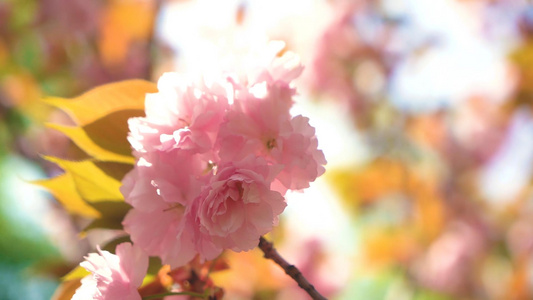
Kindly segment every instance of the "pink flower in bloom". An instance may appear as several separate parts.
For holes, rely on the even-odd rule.
[[[309,125],[309,119],[300,115],[291,119],[290,124],[291,130],[280,135],[270,153],[273,158],[285,167],[276,178],[285,186],[290,189],[295,190],[303,189],[309,187],[309,182],[313,181],[325,172],[324,166],[326,162],[323,152],[318,149],[318,141],[315,135],[315,129]]]
[[[224,161],[229,161],[241,159],[250,154],[260,155],[277,164],[282,164],[284,167],[277,178],[286,189],[301,189],[309,187],[309,182],[313,181],[325,171],[323,166],[326,162],[322,151],[317,149],[318,144],[314,130],[308,123],[308,119],[300,116],[292,118],[289,112],[292,102],[293,91],[286,83],[265,84],[258,84],[251,88],[249,93],[237,94],[237,100],[230,110],[221,126],[218,137],[218,141],[220,149],[219,156]]]
[[[283,196],[287,189],[303,189],[324,172],[325,160],[308,119],[301,116],[291,117],[290,110],[296,90],[290,86],[292,80],[299,76],[303,68],[295,55],[287,53],[278,58],[279,44],[272,44],[265,59],[251,64],[247,72],[224,70],[217,84],[187,82],[175,74],[165,74],[158,82],[159,93],[146,95],[146,117],[129,119],[130,134],[128,138],[137,159],[135,167],[123,180],[121,191],[127,203],[133,206],[123,221],[124,230],[131,235],[131,240],[149,255],[161,257],[163,263],[176,267],[186,264],[198,254],[204,259],[213,259],[225,249],[245,251],[256,247],[260,236],[267,233],[277,224],[279,216],[286,206]]]
[[[148,153],[143,157],[139,159],[134,169],[124,177],[121,189],[127,203],[133,206],[123,221],[124,230],[129,233],[133,242],[138,245],[150,255],[160,257],[164,263],[176,267],[184,264],[194,257],[195,252],[180,250],[177,238],[178,230],[183,218],[183,213],[186,205],[196,198],[205,179],[201,177],[207,166],[197,155],[191,155],[176,150],[169,152],[158,152]]]
[[[187,244],[194,243],[197,250],[203,258],[212,259],[219,255],[224,249],[231,249],[235,251],[247,251],[257,246],[260,236],[269,232],[278,222],[278,217],[287,205],[281,193],[270,190],[270,184],[280,169],[280,166],[274,166],[267,163],[262,157],[249,156],[242,160],[237,162],[229,162],[218,167],[217,172],[199,196],[187,210],[185,227],[180,231],[185,233],[194,232],[193,236],[181,237],[181,244]]]
[[[126,216],[123,222],[124,230],[129,233],[133,242],[144,250],[151,256],[159,256],[164,264],[168,264],[173,268],[184,265],[192,259],[197,254],[195,250],[187,245],[181,245],[177,238],[180,233],[179,229],[184,220],[184,213],[185,207],[177,203],[173,205],[168,204],[155,194],[151,197],[153,210],[143,210],[135,208],[131,209]]]
[[[208,88],[203,82],[194,86],[175,73],[165,73],[158,81],[158,93],[146,95],[145,103],[146,117],[133,118],[128,121],[130,130],[129,140],[134,150],[143,153],[156,150],[166,151],[177,148],[195,153],[204,153],[211,150],[218,128],[228,104],[225,95],[225,89],[221,86],[216,84]]]
[[[178,203],[185,205],[197,196],[203,180],[202,176],[209,170],[209,162],[205,160],[199,155],[191,155],[183,151],[174,150],[167,152],[161,151],[148,153],[139,158],[134,169],[124,177],[121,191],[128,203],[135,207],[141,208],[144,206],[150,206],[150,200],[144,194],[148,191],[154,190],[165,201],[169,203]]]
[[[118,299],[131,300],[142,300],[137,288],[141,285],[148,268],[148,256],[139,248],[128,243],[121,243],[116,248],[116,255],[98,249],[98,253],[90,253],[80,265],[90,272],[91,274],[82,279],[82,285],[77,289],[75,294],[72,299],[77,300],[93,299],[96,300],[114,300]]]

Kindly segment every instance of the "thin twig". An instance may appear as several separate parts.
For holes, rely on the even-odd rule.
[[[295,280],[301,288],[305,290],[309,294],[313,300],[328,300],[323,296],[316,290],[312,284],[310,284],[300,271],[293,265],[289,264],[286,260],[281,257],[271,242],[269,242],[262,237],[261,236],[258,247],[263,251],[265,258],[273,260],[277,264],[285,271],[285,273]]]

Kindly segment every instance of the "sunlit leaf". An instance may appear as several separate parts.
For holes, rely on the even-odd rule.
[[[276,290],[285,287],[286,283],[283,280],[286,275],[283,270],[268,260],[264,259],[263,254],[257,247],[249,252],[237,253],[229,251],[224,253],[223,257],[232,268],[223,272],[210,274],[216,286],[222,286],[229,290],[236,289],[243,284],[240,279],[243,274],[247,274],[247,278],[256,289],[261,290]]]
[[[109,64],[121,63],[126,57],[130,44],[135,41],[146,41],[153,30],[155,8],[152,1],[115,1],[111,2],[104,13],[101,25],[101,34],[98,44],[103,61]]]
[[[128,163],[109,162],[99,161],[93,161],[94,165],[100,169],[109,176],[121,181],[124,177],[133,167],[134,166]]]
[[[72,299],[72,298],[75,293],[77,288],[81,287],[81,279],[73,279],[75,280],[66,281],[60,284],[60,285],[56,290],[54,294],[51,299],[54,300],[68,300]]]
[[[409,210],[412,217],[409,224],[415,226],[419,234],[427,241],[436,237],[441,231],[445,223],[445,213],[444,202],[438,186],[438,178],[433,174],[426,174],[412,166],[398,161],[382,159],[378,159],[364,166],[351,169],[335,170],[328,170],[327,179],[341,197],[344,203],[354,212],[358,212],[360,208],[366,205],[378,205],[385,197],[398,196],[411,200],[413,204]]]
[[[530,279],[531,277],[527,259],[518,259],[519,261],[515,265],[510,279],[508,283],[506,296],[509,299],[531,299],[532,294],[531,290]]]
[[[376,160],[369,164],[361,167],[354,167],[350,169],[336,169],[328,170],[327,178],[330,183],[337,191],[343,200],[350,206],[371,203],[388,194],[402,192],[406,191],[408,187],[410,178],[409,171],[405,165],[398,162],[387,160]]]
[[[125,81],[107,84],[95,88],[73,99],[57,98],[48,98],[43,101],[49,104],[58,107],[67,113],[80,126],[86,125],[114,112],[122,110],[144,110],[144,101],[146,93],[153,93],[157,92],[156,84],[142,80],[128,80]]]
[[[422,237],[429,241],[438,236],[445,226],[445,220],[446,214],[443,197],[438,192],[436,187],[427,182],[416,185],[410,192],[415,201],[415,212],[414,221],[418,230]]]
[[[144,110],[123,110],[114,112],[102,118],[84,126],[83,129],[91,140],[95,142],[98,146],[111,152],[126,156],[131,156],[131,147],[127,140],[127,136],[129,131],[127,120],[130,118],[140,116],[144,116]]]
[[[108,150],[101,147],[90,138],[82,127],[66,126],[55,124],[50,123],[46,125],[51,128],[55,129],[61,132],[71,139],[76,145],[82,149],[88,154],[98,160],[105,161],[110,161],[134,164],[134,158],[131,156],[118,154],[114,152]]]
[[[23,106],[28,109],[35,109],[30,105],[35,103],[35,101],[39,100],[41,96],[41,92],[37,81],[30,73],[21,71],[17,73],[11,74],[2,78],[2,81],[0,81],[0,86],[5,94],[6,99],[10,101],[9,105],[18,107]]]
[[[5,65],[8,61],[9,57],[9,51],[7,43],[1,38],[0,39],[0,66],[1,66]]]
[[[101,201],[103,202],[91,203],[91,204],[96,210],[100,212],[101,217],[92,221],[88,226],[84,228],[84,232],[94,229],[98,228],[109,229],[122,229],[122,221],[127,212],[130,210],[131,206],[125,202],[109,201]]]
[[[71,175],[77,191],[82,198],[90,202],[97,201],[122,201],[123,199],[122,195],[119,189],[121,185],[120,181],[108,175],[94,164],[95,163],[89,160],[75,162],[52,157],[43,157],[46,159],[57,164],[68,173]]]
[[[87,204],[79,195],[72,177],[70,173],[66,173],[50,179],[31,181],[35,184],[46,188],[63,206],[70,213],[88,217],[99,217],[100,213],[92,207]]]
[[[132,243],[132,242],[129,236],[121,236],[119,237],[114,239],[109,242],[102,247],[101,249],[112,253],[115,253],[116,246],[122,243],[123,243],[127,242]]]
[[[69,281],[77,279],[80,279],[90,274],[91,273],[84,268],[80,266],[77,266],[67,274],[60,279],[63,281]]]
[[[365,236],[363,244],[364,262],[371,266],[378,266],[382,267],[398,263],[405,263],[416,254],[417,244],[413,237],[406,228],[395,228],[397,229],[386,228],[382,229],[374,228],[372,230],[368,230],[365,232]]]

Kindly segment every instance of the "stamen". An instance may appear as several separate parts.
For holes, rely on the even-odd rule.
[[[270,150],[278,146],[277,145],[276,139],[272,138],[273,139],[269,139],[266,143],[266,146],[268,150]]]

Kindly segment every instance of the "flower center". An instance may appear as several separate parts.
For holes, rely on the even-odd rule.
[[[268,150],[272,150],[273,148],[277,147],[277,143],[275,138],[274,138],[267,140],[266,145],[266,146]]]
[[[183,124],[183,128],[188,128],[190,126],[190,122],[189,122],[186,120],[182,118],[180,118],[177,120]]]
[[[204,169],[204,174],[207,174],[211,172],[215,175],[216,175],[217,171],[217,164],[211,160],[209,160],[207,164],[205,171]]]

